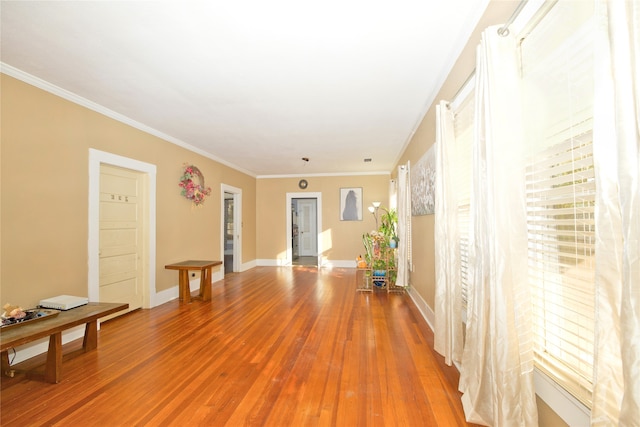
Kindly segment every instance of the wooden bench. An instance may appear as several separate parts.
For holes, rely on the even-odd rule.
[[[0,355],[3,375],[7,375],[11,370],[9,363],[8,350],[15,347],[43,338],[49,337],[49,343],[46,361],[43,373],[32,371],[27,372],[27,376],[32,379],[37,379],[52,383],[58,383],[61,379],[62,355],[62,331],[85,324],[82,352],[86,352],[97,348],[97,333],[98,319],[128,308],[128,303],[90,303],[70,310],[60,312],[57,316],[32,322],[28,322],[0,331]]]

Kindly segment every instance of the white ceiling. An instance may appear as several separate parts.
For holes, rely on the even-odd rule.
[[[1,1],[1,56],[3,72],[51,85],[67,92],[106,113],[255,176],[270,176],[390,172],[460,53],[489,0],[325,0],[312,2],[303,0],[212,0],[198,1]]]

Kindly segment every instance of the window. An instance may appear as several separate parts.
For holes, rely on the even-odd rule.
[[[592,148],[593,70],[593,2],[558,2],[522,41],[523,108],[526,144],[530,155],[526,173],[529,273],[533,302],[536,365],[589,407],[591,402],[593,362],[594,310],[595,185]]]
[[[528,163],[525,173],[527,207],[528,273],[533,305],[535,366],[587,406],[591,407],[591,396],[593,385],[595,258],[595,181],[592,146],[594,79],[593,49],[594,45],[594,4],[590,2],[560,1],[545,3],[538,12],[525,16],[519,30],[521,44],[522,108]],[[454,115],[455,164],[451,165],[457,178],[456,187],[457,197],[462,298],[466,305],[469,273],[468,258],[472,150],[475,106],[473,83],[467,83],[451,104]]]
[[[473,79],[470,79],[467,84],[452,103],[451,107],[453,111],[454,119],[455,155],[454,175],[456,178],[455,187],[457,195],[457,212],[458,226],[460,235],[459,246],[461,269],[462,304],[466,306],[469,281],[469,268],[468,261],[469,247],[470,207],[472,160],[472,146],[473,140],[475,107],[474,100]]]

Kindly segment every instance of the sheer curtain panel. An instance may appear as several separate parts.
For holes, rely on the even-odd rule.
[[[533,382],[533,360],[531,310],[527,281],[527,251],[523,153],[520,106],[520,91],[516,39],[511,35],[500,37],[496,26],[485,30],[477,53],[476,78],[476,128],[473,151],[473,189],[471,198],[470,267],[471,276],[467,307],[468,318],[461,366],[460,387],[464,409],[468,421],[493,426],[537,426],[537,412]]]
[[[399,240],[397,269],[396,286],[409,286],[409,275],[411,259],[411,207],[409,163],[402,165],[398,167],[397,193],[398,235]]]
[[[435,259],[436,279],[435,302],[434,349],[445,357],[445,364],[459,363],[461,359],[463,342],[461,275],[461,269],[459,253],[459,238],[457,214],[458,202],[457,203],[455,147],[456,143],[454,133],[453,114],[446,102],[442,101],[436,107],[436,178],[435,201]]]
[[[596,5],[597,35],[595,57],[596,77],[594,133],[594,160],[596,171],[597,198],[596,223],[596,334],[592,426],[640,426],[640,177],[640,67],[640,1],[598,1]]]

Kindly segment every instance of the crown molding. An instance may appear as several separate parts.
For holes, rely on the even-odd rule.
[[[116,112],[83,97],[23,71],[0,61],[0,72],[57,96],[110,118],[181,147],[210,159],[255,178],[256,174],[228,162],[190,144],[143,124],[124,115]]]

